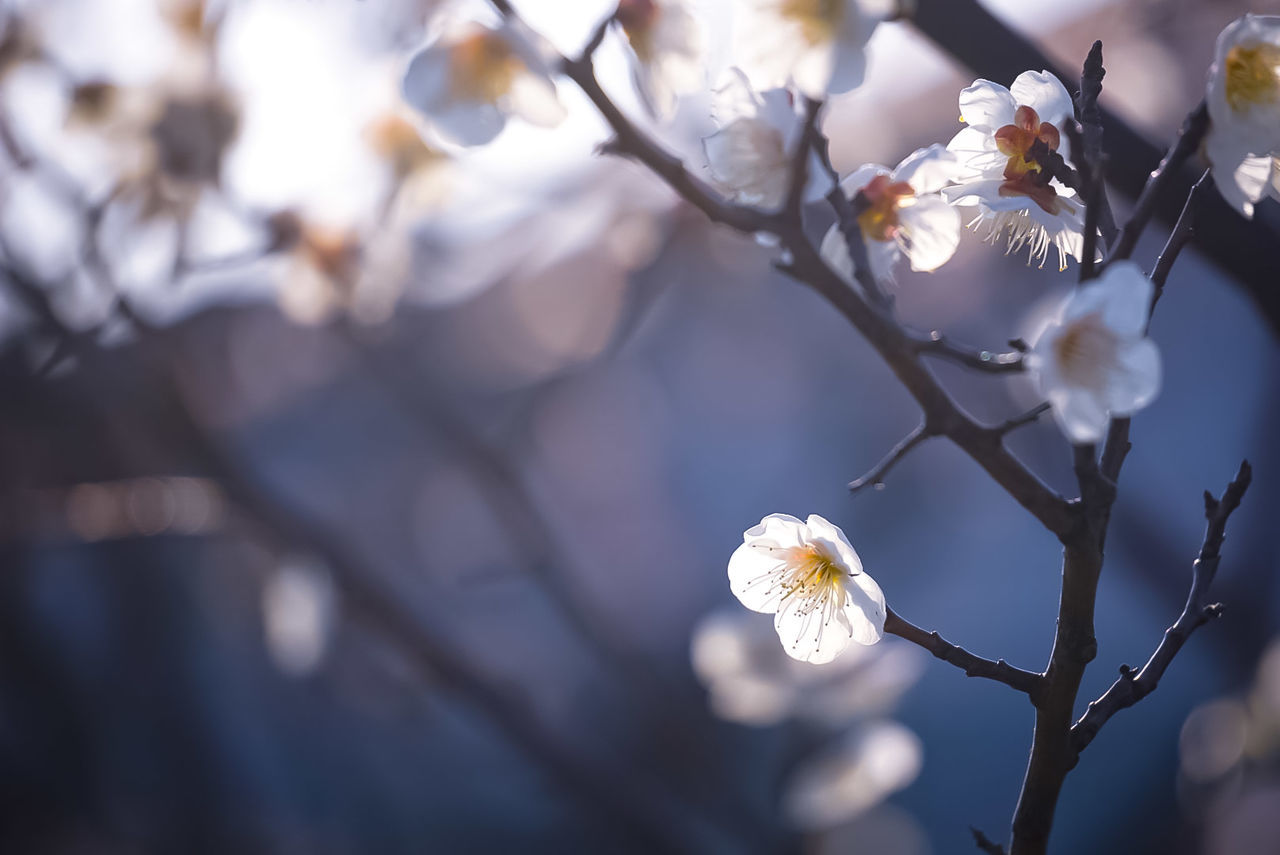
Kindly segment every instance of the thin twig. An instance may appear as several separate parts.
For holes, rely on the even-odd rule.
[[[871,485],[882,486],[883,480],[891,470],[917,446],[929,438],[937,435],[936,431],[930,429],[927,422],[922,422],[893,447],[889,453],[868,473],[849,483],[848,487],[851,493],[856,493]]]
[[[844,239],[852,265],[854,278],[869,301],[881,310],[887,312],[892,311],[893,299],[883,288],[871,270],[867,248],[854,204],[845,194],[840,182],[840,177],[830,158],[830,141],[825,135],[819,134],[813,142],[813,149],[833,185],[826,197],[836,216],[836,224]]]
[[[1151,174],[1128,219],[1122,228],[1113,247],[1106,260],[1106,264],[1130,257],[1140,236],[1154,213],[1158,199],[1185,162],[1197,149],[1207,130],[1209,122],[1206,102],[1202,102],[1185,118],[1177,139],[1155,170]]]
[[[1000,845],[991,840],[980,830],[971,826],[970,831],[973,837],[975,844],[980,850],[988,855],[1006,855],[1004,848]]]
[[[1103,695],[1089,705],[1085,713],[1071,729],[1071,746],[1077,755],[1089,744],[1109,719],[1119,711],[1133,705],[1154,691],[1168,667],[1194,631],[1221,614],[1221,605],[1209,603],[1208,594],[1220,564],[1220,552],[1228,519],[1240,503],[1251,481],[1252,473],[1249,462],[1243,461],[1235,477],[1218,500],[1205,491],[1206,532],[1198,557],[1193,565],[1192,583],[1183,611],[1169,629],[1145,665],[1137,672],[1122,666],[1121,675]]]
[[[1177,222],[1156,262],[1150,277],[1155,287],[1149,314],[1148,324],[1155,307],[1162,295],[1169,275],[1181,251],[1194,238],[1196,216],[1200,203],[1213,184],[1213,178],[1210,170],[1206,170],[1189,195]]]
[[[1083,64],[1080,80],[1080,90],[1075,101],[1076,111],[1081,133],[1078,167],[1087,166],[1086,186],[1091,186],[1094,181],[1099,182],[1094,199],[1089,203],[1097,206],[1097,227],[1105,244],[1109,248],[1116,242],[1118,231],[1105,188],[1105,168],[1106,158],[1103,142],[1103,116],[1098,101],[1101,93],[1106,72],[1103,64],[1103,46],[1100,40],[1094,43]]]
[[[923,648],[939,659],[960,668],[967,676],[987,679],[1002,683],[1031,697],[1034,702],[1044,681],[1042,675],[1014,667],[1003,660],[987,660],[945,640],[936,632],[929,632],[905,620],[891,608],[887,612],[885,632],[898,636]]]
[[[992,430],[1002,436],[1006,435],[1024,426],[1034,423],[1042,415],[1051,409],[1051,404],[1046,401],[1036,405],[1020,415],[1012,418],[992,428]]]
[[[913,334],[913,347],[917,353],[936,356],[981,372],[1000,374],[1025,371],[1024,354],[1018,351],[1005,352],[973,349],[968,347],[957,345],[939,331],[935,330],[925,335]]]
[[[784,215],[797,224],[801,222],[805,194],[809,180],[809,166],[811,153],[821,132],[819,125],[819,121],[823,104],[822,100],[805,97],[805,111],[800,139],[793,154],[790,169],[788,192],[782,210]]]

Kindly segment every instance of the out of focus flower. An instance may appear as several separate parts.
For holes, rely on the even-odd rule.
[[[675,111],[678,97],[702,89],[705,79],[703,65],[704,37],[698,21],[691,10],[689,0],[621,0],[616,11],[616,19],[621,26],[631,46],[634,58],[633,75],[638,91],[647,107],[659,118],[667,118]]]
[[[537,37],[517,30],[515,25],[505,21],[493,29],[477,22],[464,22],[449,28],[411,58],[401,85],[406,102],[422,113],[443,139],[463,145],[481,145],[494,139],[504,128],[508,117],[513,115],[539,126],[553,127],[565,117],[548,65],[532,40]]]
[[[775,614],[775,628],[787,653],[797,659],[817,664],[830,662],[852,641],[872,645],[882,639],[886,614],[885,598],[876,582],[864,571],[858,555],[840,529],[818,515],[810,515],[805,522],[786,514],[771,514],[744,533],[744,542],[730,557],[728,569],[731,590],[746,607],[754,611]]]
[[[1073,115],[1073,101],[1059,80],[1050,73],[1029,71],[1020,74],[1009,89],[981,78],[961,93],[959,100],[961,120],[969,126],[957,133],[947,147],[973,172],[967,180],[942,192],[951,204],[979,206],[979,213],[969,226],[986,226],[986,239],[994,243],[1007,233],[1009,252],[1028,247],[1029,259],[1044,265],[1050,246],[1057,248],[1060,269],[1065,269],[1067,254],[1079,259],[1083,248],[1083,206],[1076,193],[1051,177],[1043,161],[1051,151],[1069,156],[1063,124]]]
[[[265,636],[269,653],[279,668],[292,676],[305,676],[320,667],[329,644],[335,618],[336,598],[332,581],[324,569],[310,562],[294,560],[283,565],[266,580],[261,594]]]
[[[822,750],[797,770],[790,780],[784,795],[784,808],[793,825],[806,830],[826,829],[856,817],[913,781],[919,773],[923,760],[923,750],[919,737],[898,722],[882,720],[869,722],[850,729],[833,750]]]
[[[744,724],[762,726],[777,724],[792,717],[829,725],[844,725],[855,719],[888,714],[922,674],[925,656],[919,648],[892,638],[872,646],[850,645],[830,663],[822,666],[795,660],[781,650],[776,633],[766,617],[735,608],[705,616],[694,629],[691,642],[691,661],[695,673],[708,692],[711,709],[722,718]]]
[[[877,279],[892,279],[892,267],[904,254],[915,271],[933,271],[950,259],[959,243],[961,225],[958,211],[937,193],[959,175],[959,164],[954,154],[940,144],[915,151],[892,171],[877,164],[863,165],[841,182],[841,188],[853,201],[859,226],[867,245],[870,267]],[[835,270],[852,280],[853,271],[846,241],[837,224],[828,231],[821,246],[822,255]]]
[[[807,97],[822,98],[829,93],[845,93],[863,83],[866,65],[865,46],[877,22],[864,12],[857,0],[752,0],[751,7],[742,11],[743,18],[738,37],[738,53],[753,82],[759,87],[778,87],[793,84]]]
[[[716,91],[713,113],[720,129],[704,140],[704,150],[712,178],[719,188],[737,203],[765,208],[779,208],[785,200],[790,181],[793,153],[803,136],[803,117],[797,112],[794,95],[788,89],[773,89],[757,93],[739,69],[731,69],[726,84]],[[831,189],[831,182],[814,156],[811,162],[805,196],[809,200],[820,198]]]
[[[1112,416],[1127,416],[1148,405],[1160,390],[1161,359],[1155,344],[1145,335],[1154,286],[1135,263],[1123,261],[1109,265],[1100,278],[1078,289],[1064,305],[1057,320],[1045,328],[1028,357],[1028,368],[1037,375],[1041,391],[1051,404],[1055,419],[1072,443],[1091,443],[1100,440]]]
[[[1280,95],[1280,16],[1261,16],[1249,14],[1231,23],[1219,34],[1214,62],[1210,68],[1206,100],[1211,122],[1204,149],[1214,169],[1214,182],[1226,200],[1246,217],[1252,217],[1254,204],[1267,194],[1280,198]]]

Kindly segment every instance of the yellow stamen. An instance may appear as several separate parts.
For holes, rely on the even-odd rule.
[[[451,60],[451,90],[457,100],[485,103],[494,103],[509,92],[517,75],[524,69],[524,64],[515,53],[511,45],[500,35],[494,31],[484,30],[466,38],[453,46]]]
[[[845,0],[783,0],[780,7],[782,17],[796,22],[800,27],[803,37],[811,44],[819,44],[833,39],[843,22],[846,6]]]
[[[1280,102],[1280,46],[1264,43],[1237,44],[1228,51],[1225,61],[1225,98],[1235,112],[1244,112],[1256,105]]]

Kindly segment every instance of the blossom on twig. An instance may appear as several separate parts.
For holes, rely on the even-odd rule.
[[[732,593],[750,610],[775,614],[775,627],[787,653],[794,658],[817,664],[831,661],[852,641],[873,645],[883,637],[886,612],[884,596],[876,582],[863,571],[861,560],[841,530],[820,516],[811,514],[805,522],[786,514],[771,514],[744,533],[744,543],[729,557],[728,572]]]
[[[793,93],[786,89],[775,89],[758,92],[753,90],[744,73],[736,68],[729,71],[726,83],[715,91],[714,114],[720,130],[703,140],[704,151],[713,182],[736,203],[769,209],[781,207],[786,198],[790,183],[793,152],[803,142],[804,124]],[[822,198],[832,185],[815,154],[812,158],[804,199],[811,201]]]
[[[744,17],[738,32],[738,52],[754,83],[760,87],[793,85],[806,96],[819,99],[830,93],[845,93],[862,83],[866,68],[865,46],[878,21],[863,11],[857,0],[754,0],[750,8],[741,13]]]
[[[978,205],[979,213],[969,227],[987,226],[986,239],[994,243],[1007,233],[1009,252],[1028,247],[1030,261],[1045,262],[1050,246],[1057,247],[1060,269],[1065,269],[1067,254],[1080,259],[1083,248],[1083,203],[1076,193],[1053,178],[1046,162],[1053,154],[1069,155],[1064,123],[1074,115],[1071,97],[1058,79],[1048,72],[1022,72],[1009,89],[981,78],[960,93],[961,120],[969,126],[957,133],[947,146],[971,171],[971,178],[942,192],[953,205]]]
[[[1027,356],[1027,368],[1033,372],[1058,424],[1074,444],[1095,443],[1103,436],[1112,417],[1129,415],[1151,403],[1160,389],[1161,363],[1158,348],[1145,334],[1154,288],[1135,262],[1119,261],[1108,266],[1100,278],[1080,287],[1062,307],[1058,319],[1047,326]]]
[[[632,71],[637,90],[646,106],[657,118],[664,119],[674,114],[678,97],[702,89],[705,82],[705,73],[702,62],[705,49],[703,32],[690,7],[689,0],[620,0],[615,16],[632,48]]]
[[[433,128],[445,139],[465,146],[486,144],[504,129],[508,116],[515,115],[538,126],[554,127],[566,116],[558,97],[546,61],[533,42],[535,36],[522,32],[516,24],[505,20],[494,29],[472,20],[451,26],[411,58],[401,83],[405,101],[424,115]]]
[[[1214,182],[1227,202],[1247,218],[1252,218],[1254,204],[1267,195],[1280,199],[1280,16],[1245,15],[1227,26],[1219,36],[1206,88],[1206,101],[1211,123],[1205,143],[1205,152],[1214,169]]]
[[[955,154],[936,144],[912,153],[893,170],[877,164],[865,164],[841,182],[841,189],[852,199],[861,233],[866,242],[870,267],[877,280],[892,280],[892,267],[905,255],[915,271],[933,271],[950,259],[959,243],[961,227],[959,212],[937,193],[958,176],[960,166]],[[822,254],[829,264],[848,279],[853,279],[853,268],[845,237],[838,222],[826,234],[821,247]]]

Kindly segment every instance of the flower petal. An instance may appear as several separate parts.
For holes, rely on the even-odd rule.
[[[1063,321],[1069,321],[1100,310],[1106,326],[1119,335],[1129,337],[1143,336],[1147,325],[1154,288],[1150,280],[1135,262],[1124,260],[1110,265],[1099,279],[1081,288],[1073,297],[1063,312]]]
[[[850,626],[850,636],[853,641],[865,645],[875,644],[883,638],[887,609],[885,599],[881,588],[869,574],[863,572],[852,577],[847,587],[848,600],[845,609],[846,618]]]
[[[1156,344],[1150,338],[1142,338],[1124,346],[1118,355],[1118,364],[1109,376],[1106,391],[1106,402],[1113,416],[1124,416],[1129,415],[1147,406],[1157,395],[1161,384],[1161,358]]]
[[[967,171],[954,152],[942,145],[936,143],[925,148],[918,149],[902,161],[893,171],[891,176],[893,181],[907,181],[918,195],[934,193],[955,181]]]
[[[918,271],[933,271],[950,259],[958,246],[960,240],[961,224],[959,212],[938,195],[916,196],[913,204],[905,205],[899,209],[900,230],[897,237],[910,261],[912,269]]]
[[[817,514],[808,516],[806,524],[810,538],[823,542],[831,546],[839,557],[846,571],[853,574],[859,574],[863,572],[862,563],[854,548],[840,528]]]
[[[1074,106],[1070,95],[1057,77],[1046,71],[1025,71],[1017,77],[1009,90],[1014,101],[1020,106],[1025,105],[1035,109],[1041,121],[1060,126],[1067,117],[1074,115]]]
[[[1061,386],[1045,392],[1051,404],[1054,418],[1072,443],[1077,444],[1095,443],[1100,440],[1107,429],[1110,419],[1104,402],[1091,390]]]
[[[979,79],[959,94],[959,106],[962,120],[971,127],[991,131],[1012,123],[1016,105],[1013,97],[1008,89],[985,79]]]

